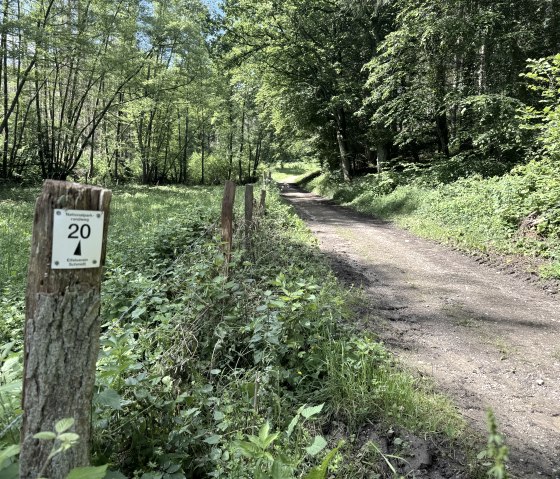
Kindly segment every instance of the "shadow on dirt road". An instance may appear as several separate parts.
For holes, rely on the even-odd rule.
[[[493,410],[510,449],[511,470],[519,477],[560,478],[560,302],[533,286],[444,246],[418,238],[386,222],[366,217],[290,186],[284,186],[282,195],[296,210],[319,240],[321,249],[330,257],[334,270],[343,282],[363,286],[368,303],[362,327],[372,329],[405,363],[434,378],[439,387],[454,399],[463,414],[475,428],[486,433],[485,414],[488,407]]]

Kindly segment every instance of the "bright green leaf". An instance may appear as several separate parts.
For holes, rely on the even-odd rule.
[[[299,413],[294,416],[294,417],[291,421],[288,427],[287,432],[287,437],[289,438],[291,435],[293,431],[299,420]]]
[[[53,440],[57,437],[55,433],[53,432],[48,431],[45,431],[37,433],[33,436],[35,439],[44,440]]]
[[[270,425],[267,421],[261,428],[259,432],[259,438],[264,444],[264,442],[268,436],[270,429]]]
[[[20,450],[20,446],[18,445],[11,445],[6,448],[1,450],[0,451],[0,470],[2,469],[6,461],[10,458],[19,454]]]
[[[75,433],[69,432],[67,433],[59,434],[58,439],[62,442],[76,443],[79,439],[79,435]]]
[[[307,453],[312,456],[315,456],[325,448],[327,444],[326,440],[321,436],[316,436],[312,444],[306,448]]]
[[[314,468],[306,475],[305,475],[303,479],[326,479],[328,470],[330,463],[333,459],[342,445],[344,441],[340,441],[337,447],[331,450],[326,456],[320,465]]]
[[[318,414],[322,411],[324,404],[320,405],[303,409],[301,413],[304,418],[308,419],[313,416]]]
[[[66,478],[67,479],[103,479],[106,475],[107,465],[96,467],[80,467],[72,469]]]
[[[55,425],[55,431],[60,434],[66,431],[71,428],[74,424],[74,422],[75,422],[73,418],[65,418],[58,421]]]

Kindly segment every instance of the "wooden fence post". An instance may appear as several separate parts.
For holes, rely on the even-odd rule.
[[[235,190],[236,186],[234,182],[229,180],[225,182],[224,194],[222,204],[221,222],[222,232],[222,239],[224,244],[226,264],[230,261],[231,257],[233,237],[233,210],[235,198]]]
[[[264,214],[265,210],[266,196],[266,190],[262,188],[261,192],[259,208],[261,214]]]
[[[248,183],[245,187],[245,246],[247,251],[250,251],[251,247],[251,236],[253,225],[253,202],[254,200],[253,185]]]
[[[102,188],[46,179],[41,195],[36,202],[26,298],[23,393],[22,404],[24,412],[21,436],[20,479],[36,479],[39,475],[54,479],[63,479],[72,468],[89,465],[91,426],[91,407],[95,378],[96,363],[99,351],[100,321],[100,287],[105,256],[111,192]],[[63,418],[74,418],[73,431],[80,436],[79,443],[69,450],[57,455],[49,461],[48,456],[52,448],[52,441],[39,441],[32,436],[41,431],[52,431],[56,422]]]

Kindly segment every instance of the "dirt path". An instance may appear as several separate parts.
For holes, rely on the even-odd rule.
[[[502,274],[494,268],[478,264],[475,260],[438,244],[420,239],[383,221],[365,217],[311,194],[286,186],[283,195],[296,209],[319,240],[321,249],[331,258],[335,271],[343,281],[363,286],[369,299],[369,314],[364,323],[364,327],[371,327],[404,362],[435,378],[439,387],[453,398],[463,414],[478,430],[485,431],[485,413],[488,407],[493,409],[510,449],[511,468],[518,478],[540,477],[560,478],[560,304],[557,299],[517,278]]]

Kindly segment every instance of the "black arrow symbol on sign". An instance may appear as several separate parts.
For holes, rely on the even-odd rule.
[[[75,256],[81,256],[81,241],[79,241],[79,242],[76,249],[74,253]]]

